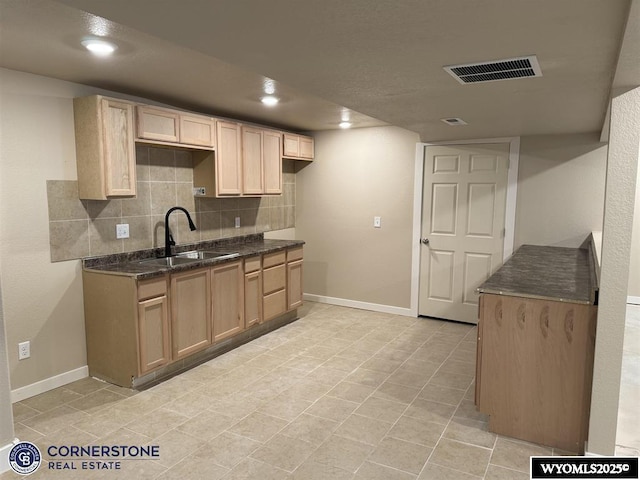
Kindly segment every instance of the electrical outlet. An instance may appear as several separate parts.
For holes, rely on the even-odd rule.
[[[193,195],[196,196],[202,196],[206,195],[206,188],[204,187],[194,187],[193,190]]]
[[[374,228],[381,228],[381,217],[379,216],[375,216],[374,219]]]
[[[119,239],[124,239],[129,238],[129,224],[117,224],[116,227],[116,238]]]
[[[26,341],[18,344],[19,352],[19,360],[21,360],[26,359],[30,357],[30,341]]]
[[[235,217],[235,228],[240,228],[240,217]]]

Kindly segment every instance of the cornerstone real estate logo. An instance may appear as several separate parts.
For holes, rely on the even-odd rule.
[[[35,472],[39,467],[41,463],[41,455],[39,449],[35,444],[28,442],[19,442],[13,447],[9,453],[9,463],[12,469],[17,473],[21,475],[29,475]]]
[[[50,470],[121,470],[123,460],[146,460],[159,458],[159,445],[93,445],[89,446],[67,445],[51,445],[46,449],[47,459],[43,460],[39,449],[35,444],[28,442],[19,442],[9,451],[9,464],[14,471],[21,475],[29,475],[37,471],[41,465]]]

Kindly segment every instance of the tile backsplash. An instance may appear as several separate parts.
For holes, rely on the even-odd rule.
[[[78,181],[52,180],[47,181],[51,262],[146,249],[164,246],[164,214],[172,206],[182,206],[189,211],[197,227],[196,231],[190,231],[184,213],[177,211],[170,216],[170,227],[177,245],[295,227],[295,163],[290,160],[283,160],[283,195],[254,198],[205,198],[193,196],[193,165],[192,152],[185,150],[153,147],[136,144],[137,180],[137,197],[108,200],[78,200]],[[116,225],[121,223],[129,224],[130,238],[116,239]],[[235,217],[240,217],[240,228],[235,228]]]

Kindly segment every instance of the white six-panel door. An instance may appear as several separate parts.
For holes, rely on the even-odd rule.
[[[420,315],[477,323],[478,296],[475,289],[502,264],[509,148],[509,144],[470,144],[468,145],[431,146],[425,147],[425,156],[423,190],[419,309]]]

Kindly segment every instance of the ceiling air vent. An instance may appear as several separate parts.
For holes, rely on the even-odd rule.
[[[460,118],[454,117],[456,118],[444,118],[440,120],[447,124],[453,126],[460,125],[468,125],[465,121]]]
[[[485,62],[447,66],[443,67],[446,71],[462,84],[475,83],[479,83],[530,77],[540,77],[542,74],[536,55]]]

